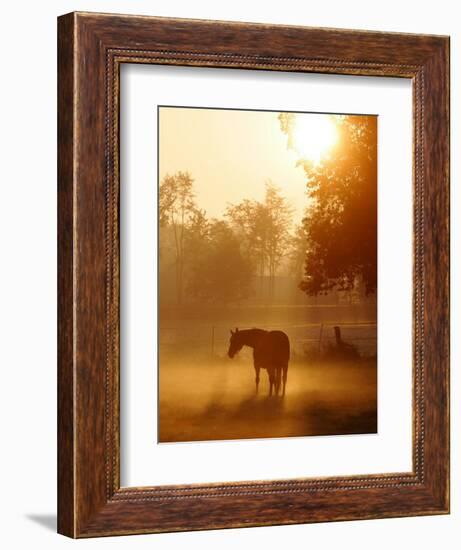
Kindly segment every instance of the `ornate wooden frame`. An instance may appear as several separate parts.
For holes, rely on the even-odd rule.
[[[109,535],[449,513],[449,41],[448,37],[114,15],[72,13],[58,18],[59,74],[58,111],[59,160],[58,165],[58,261],[59,265],[58,394],[58,532],[75,538]],[[316,479],[311,478],[200,485],[119,488],[119,247],[118,224],[119,179],[118,161],[119,123],[119,71],[121,63],[142,63],[362,75],[405,77],[413,80],[414,128],[414,253],[413,468],[411,472]]]

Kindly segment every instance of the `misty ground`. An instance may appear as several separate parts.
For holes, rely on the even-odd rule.
[[[268,396],[268,379],[266,370],[262,370],[259,393],[255,393],[254,372],[251,353],[248,349],[232,360],[224,356],[188,357],[187,362],[179,355],[163,362],[159,377],[160,387],[159,442],[211,440],[363,433],[375,433],[377,429],[377,411],[376,359],[336,360],[308,360],[303,357],[295,357],[290,363],[285,397]]]
[[[299,305],[227,307],[169,307],[160,309],[159,355],[159,441],[164,442],[366,433],[377,433],[377,333],[375,304],[354,305]],[[289,337],[291,349],[286,396],[270,397],[267,371],[261,369],[259,394],[255,394],[255,375],[251,348],[245,347],[232,360],[227,357],[230,328],[246,328],[254,327],[283,330]],[[333,326],[340,326],[345,349],[338,350]]]

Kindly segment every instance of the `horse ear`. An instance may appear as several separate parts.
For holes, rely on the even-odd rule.
[[[231,328],[230,332],[233,337],[234,333],[234,332]]]
[[[239,331],[238,327],[236,327],[235,332],[236,333],[240,332]]]

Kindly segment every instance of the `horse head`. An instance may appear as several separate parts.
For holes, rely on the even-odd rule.
[[[229,358],[232,358],[240,351],[244,344],[242,341],[241,334],[238,329],[237,327],[234,331],[230,331],[231,334],[229,346],[228,353]]]

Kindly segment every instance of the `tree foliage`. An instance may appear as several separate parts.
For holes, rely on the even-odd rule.
[[[199,209],[196,203],[193,186],[194,180],[188,172],[178,172],[172,175],[166,175],[160,184],[159,195],[160,250],[162,250],[163,264],[173,257],[177,306],[187,301],[198,301],[212,303],[227,303],[239,300],[249,295],[251,285],[252,265],[249,259],[241,252],[239,240],[225,221],[209,220],[204,210]],[[161,272],[161,280],[165,281],[165,273]]]
[[[193,190],[193,180],[191,176],[188,172],[179,172],[173,175],[166,175],[160,184],[159,193],[159,219],[160,227],[169,227],[173,235],[175,258],[176,286],[176,293],[178,306],[182,303],[184,286],[184,276],[187,253],[186,244],[186,235],[188,227],[193,221],[197,215],[198,211],[195,201],[195,196]]]
[[[333,289],[350,290],[359,282],[363,284],[366,295],[376,291],[377,277],[377,118],[370,116],[349,116],[335,117],[339,137],[336,146],[318,164],[304,160],[300,161],[306,175],[306,188],[310,202],[303,221],[303,228],[306,240],[304,275],[299,287],[308,295],[324,294]],[[290,142],[294,114],[282,113],[279,118],[282,130],[287,134]]]
[[[202,234],[198,249],[195,249],[194,257],[192,261],[188,286],[188,292],[192,298],[208,303],[225,304],[238,301],[249,296],[251,288],[252,265],[248,258],[241,252],[239,240],[233,232],[228,223],[222,220],[212,220],[206,224],[206,231]]]
[[[262,285],[266,275],[268,283],[267,293],[270,299],[273,299],[276,273],[290,243],[290,228],[292,224],[292,210],[287,201],[281,194],[279,188],[268,180],[265,185],[265,196],[263,202],[246,199],[235,205],[231,205],[227,208],[226,215],[239,235],[247,253],[251,259]]]

